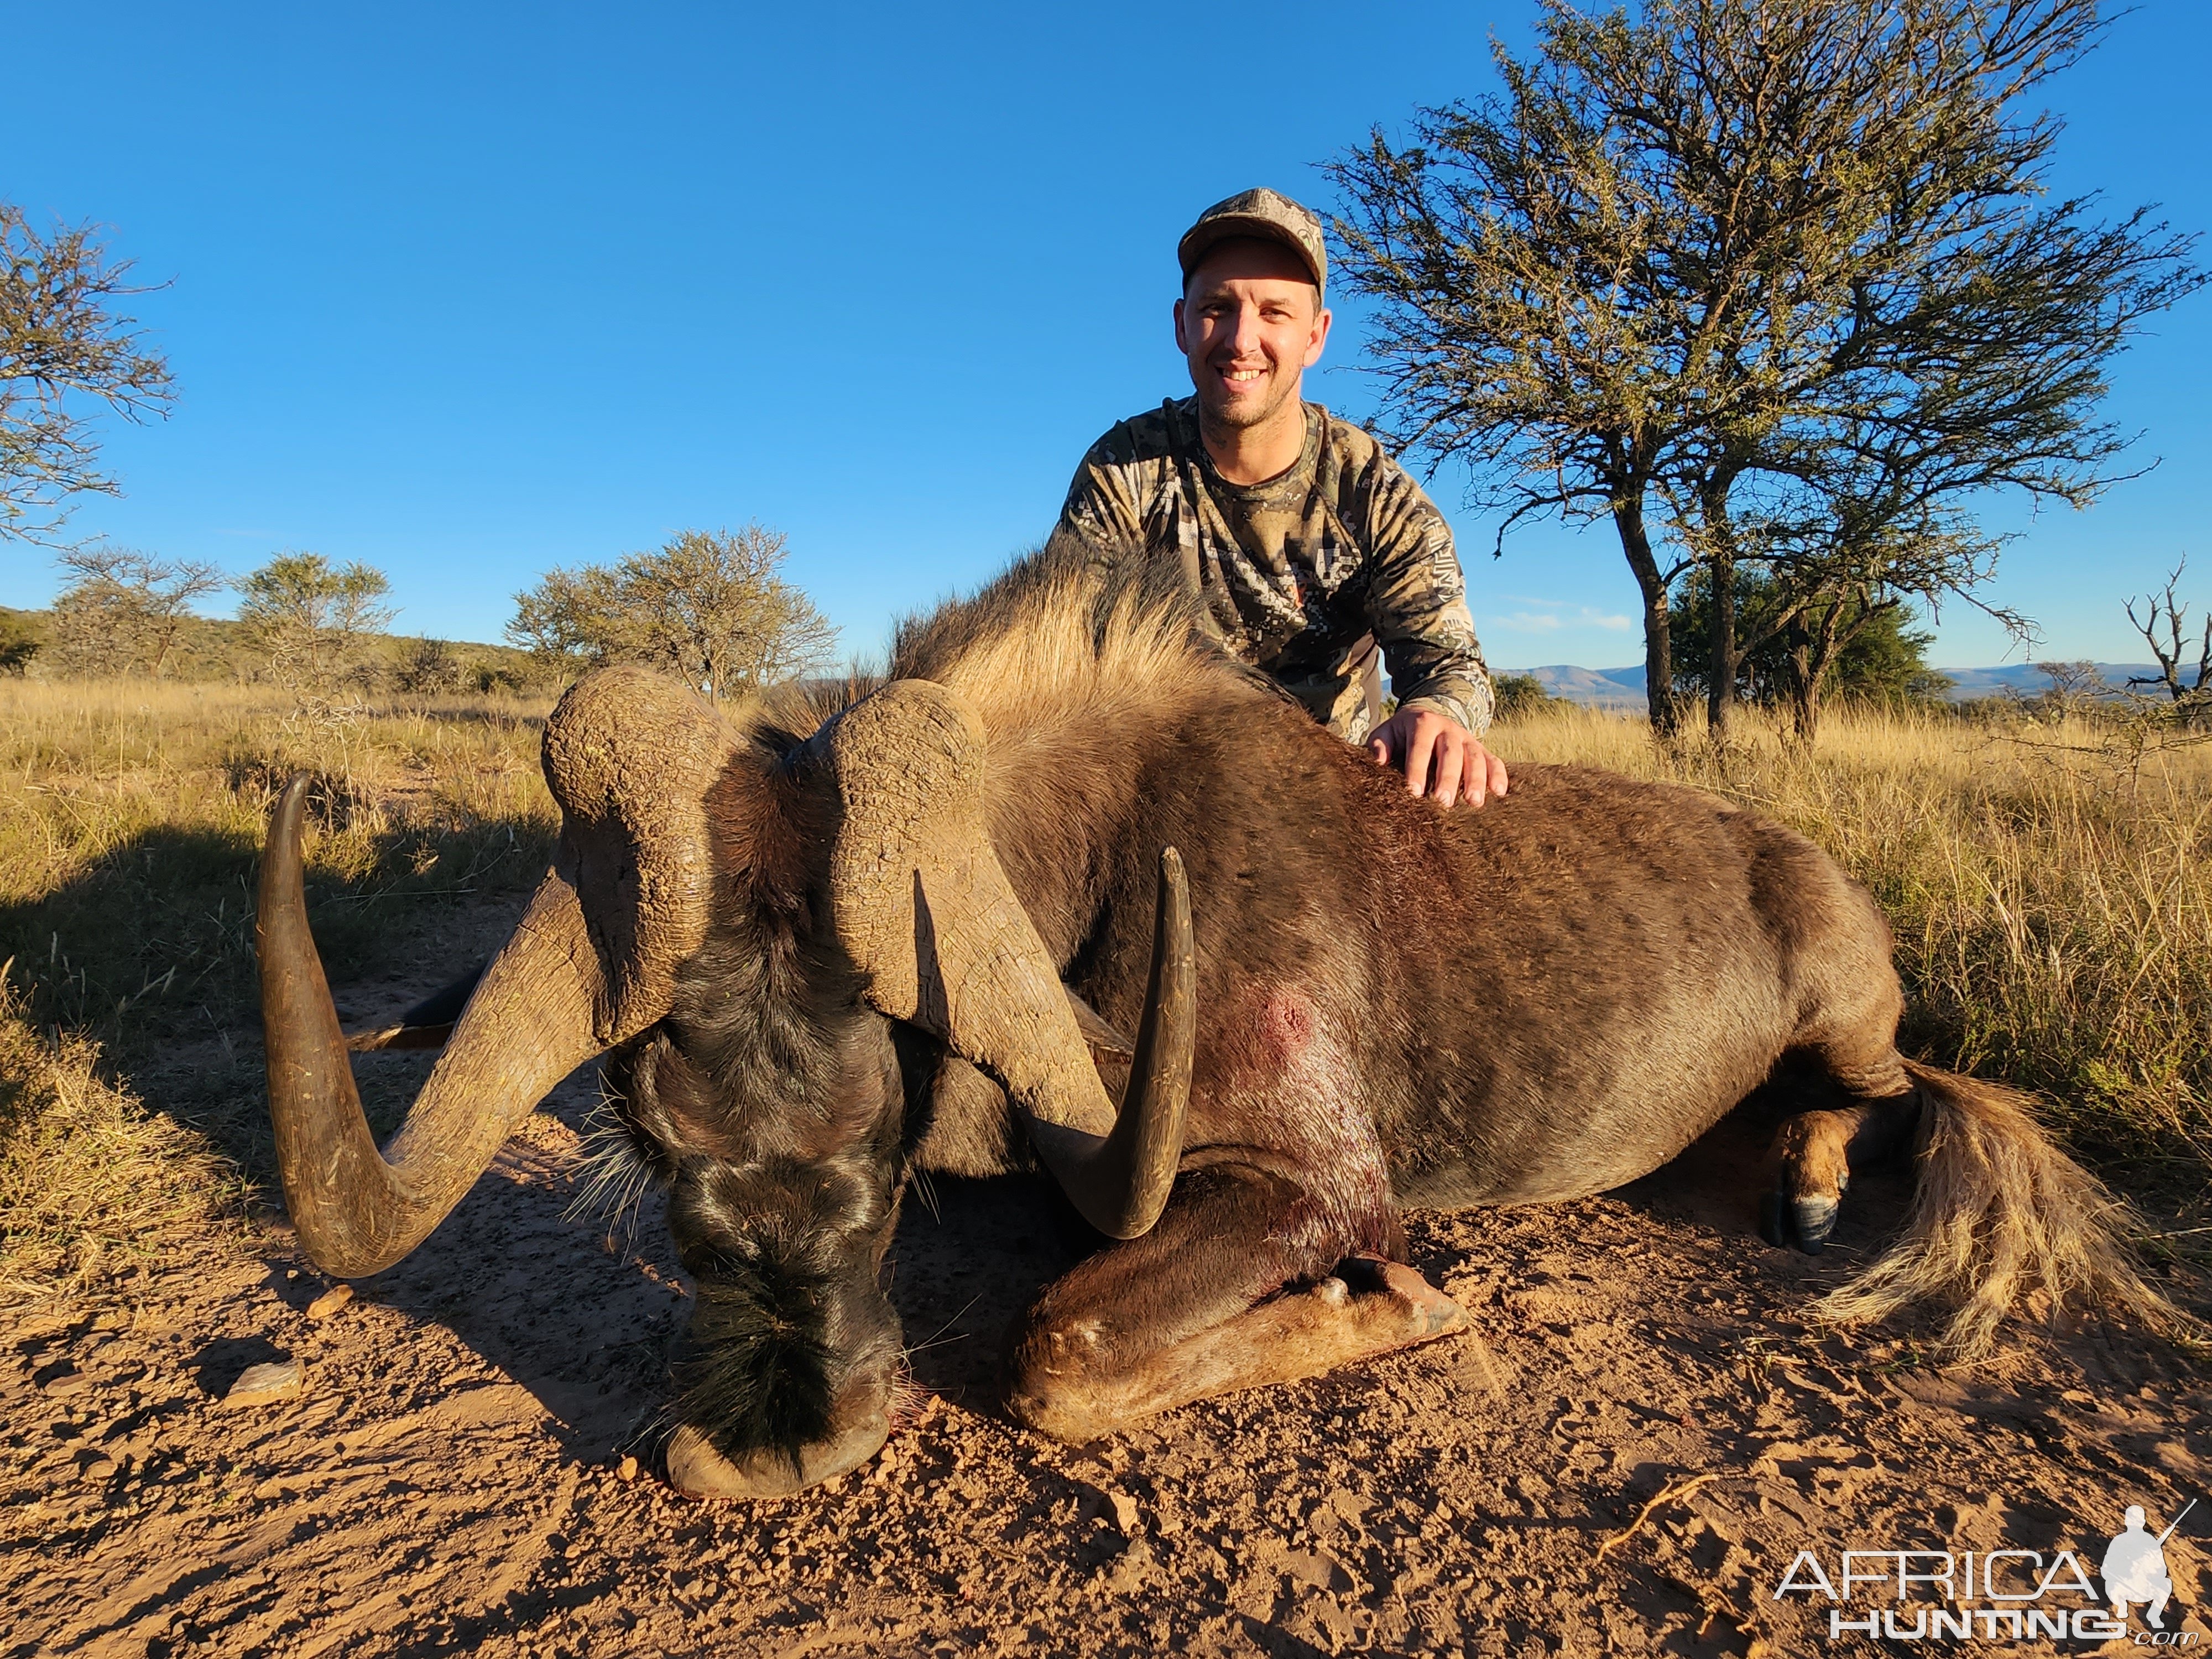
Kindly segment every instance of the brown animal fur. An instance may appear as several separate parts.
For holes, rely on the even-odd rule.
[[[1200,1027],[1185,1156],[1170,1208],[1152,1236],[1104,1249],[1046,1292],[1017,1340],[1010,1400],[1018,1415],[1058,1433],[1088,1436],[1182,1399],[1295,1375],[1439,1331],[1450,1324],[1407,1273],[1355,1265],[1404,1255],[1396,1206],[1534,1202],[1601,1192],[1644,1175],[1680,1153],[1792,1054],[1816,1059],[1854,1099],[1844,1110],[1807,1114],[1777,1146],[1774,1202],[1802,1242],[1816,1246],[1852,1164],[1920,1133],[1918,1195],[1902,1240],[1825,1311],[1875,1318],[1920,1298],[1953,1301],[1952,1352],[1979,1352],[2028,1291],[2158,1323],[2167,1310],[2129,1265],[2101,1188],[2054,1148],[2015,1096],[1903,1060],[1893,1042],[1902,1003],[1887,926],[1867,892],[1802,837],[1701,793],[1574,768],[1520,767],[1511,793],[1477,811],[1440,811],[1197,639],[1173,581],[1107,580],[1038,558],[902,632],[887,678],[934,680],[969,702],[989,737],[985,781],[992,846],[1068,987],[1097,1016],[1086,1028],[1108,1079],[1143,999],[1160,848],[1181,848],[1194,895]],[[659,1168],[683,1170],[671,1220],[710,1273],[758,1273],[749,1203],[777,1214],[783,1262],[816,1235],[880,1251],[890,1223],[870,1194],[915,1168],[976,1176],[1032,1166],[1002,1092],[918,1031],[893,1026],[888,1051],[812,933],[824,827],[817,730],[881,682],[860,680],[776,696],[748,715],[753,756],[732,766],[714,810],[727,917],[684,993],[703,1013],[640,1050],[685,1087],[657,1103],[650,1068],[633,1066],[631,1121]],[[805,1334],[825,1392],[809,1420],[830,1421],[841,1357],[833,1333]],[[750,1349],[715,1400],[775,1386],[776,1366]],[[806,1222],[761,1195],[771,1179],[810,1182]],[[834,1164],[857,1198],[828,1197],[809,1160]]]

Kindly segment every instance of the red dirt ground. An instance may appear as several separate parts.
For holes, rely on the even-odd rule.
[[[1765,1248],[1750,1227],[1751,1131],[1730,1123],[1669,1169],[1606,1198],[1539,1209],[1410,1217],[1415,1263],[1472,1310],[1477,1331],[1319,1381],[1187,1407],[1121,1439],[1077,1449],[1014,1428],[994,1407],[1000,1336],[1036,1288],[1072,1258],[1056,1197],[1025,1182],[946,1185],[908,1197],[891,1278],[923,1403],[877,1460],[825,1486],[783,1502],[705,1506],[676,1498],[657,1476],[671,1341],[687,1305],[654,1200],[623,1234],[567,1216],[591,1081],[580,1076],[552,1100],[427,1246],[319,1322],[305,1310],[326,1285],[273,1224],[247,1260],[217,1251],[39,1316],[0,1315],[7,1471],[0,1480],[0,1655],[811,1655],[1795,1654],[1873,1650],[1863,1637],[1829,1639],[1826,1601],[1773,1591],[1802,1549],[1835,1574],[1842,1549],[2075,1551],[2092,1576],[2127,1504],[2144,1504],[2154,1530],[2199,1500],[2165,1551],[2176,1594],[2167,1627],[2204,1634],[2212,1558],[2212,1389],[2167,1350],[2097,1329],[2034,1337],[1994,1370],[1931,1371],[1910,1332],[1826,1330],[1801,1311],[1877,1243],[1902,1198],[1896,1182],[1862,1182],[1839,1247],[1816,1262]],[[226,1407],[221,1395],[247,1364],[283,1356],[305,1363],[305,1393],[270,1406]],[[425,987],[341,988],[341,1004],[373,1019]],[[1957,1643],[1960,1650],[2044,1651],[2048,1641]]]

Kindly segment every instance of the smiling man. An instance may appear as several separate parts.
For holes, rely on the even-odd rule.
[[[1370,434],[1300,398],[1302,372],[1319,360],[1329,334],[1326,252],[1318,219],[1289,198],[1261,187],[1208,208],[1179,243],[1184,294],[1174,307],[1175,337],[1187,360],[1195,394],[1119,423],[1091,448],[1075,477],[1054,532],[1103,563],[1131,556],[1179,558],[1212,628],[1232,653],[1272,677],[1332,730],[1405,774],[1411,793],[1476,805],[1508,788],[1504,766],[1480,743],[1493,704],[1449,531],[1438,510]],[[1379,659],[1388,665],[1401,706],[1381,720]]]

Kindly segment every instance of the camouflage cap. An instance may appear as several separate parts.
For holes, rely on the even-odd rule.
[[[1301,204],[1268,188],[1255,187],[1225,199],[1206,209],[1182,238],[1176,252],[1186,283],[1206,252],[1219,241],[1233,238],[1255,238],[1279,241],[1293,249],[1308,269],[1317,288],[1326,290],[1327,258],[1321,223],[1316,216]]]

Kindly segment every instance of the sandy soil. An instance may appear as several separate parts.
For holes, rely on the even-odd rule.
[[[2166,1626],[2198,1633],[2212,1583],[2212,1389],[2169,1352],[2095,1330],[2057,1334],[1982,1373],[1935,1373],[1909,1332],[1823,1330],[1800,1310],[1879,1240],[1902,1190],[1863,1181],[1840,1248],[1815,1263],[1765,1248],[1749,1225],[1753,1126],[1729,1124],[1674,1166],[1614,1195],[1555,1208],[1411,1218],[1415,1263],[1474,1311],[1476,1332],[1312,1382],[1193,1407],[1117,1441],[1073,1449],[1022,1432],[994,1410],[1000,1337],[1035,1290],[1073,1258],[1057,1197],[1024,1182],[939,1185],[908,1200],[890,1282],[912,1347],[920,1407],[873,1463],[798,1498],[742,1506],[686,1503],[657,1478],[669,1345],[688,1304],[653,1200],[624,1231],[569,1216],[590,1082],[580,1077],[551,1101],[428,1246],[319,1319],[307,1310],[327,1285],[274,1224],[249,1260],[211,1254],[39,1317],[1,1316],[0,1654],[922,1655],[1730,1654],[1871,1650],[1863,1637],[1829,1639],[1826,1601],[1773,1590],[1803,1549],[1836,1574],[1842,1549],[2075,1551],[2092,1575],[2128,1504],[2146,1505],[2154,1529],[2199,1500],[2165,1552],[2177,1595]],[[284,1357],[306,1366],[299,1398],[241,1407],[222,1397],[248,1364]],[[341,1006],[375,1019],[427,986],[340,987]],[[2051,1643],[1957,1644],[2033,1652]]]

